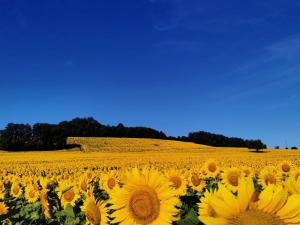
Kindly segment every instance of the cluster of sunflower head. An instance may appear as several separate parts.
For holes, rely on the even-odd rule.
[[[159,168],[152,166],[125,168],[101,168],[87,169],[83,171],[64,169],[50,172],[32,171],[18,171],[17,175],[2,171],[0,177],[0,218],[1,224],[59,224],[86,224],[101,225],[105,224],[138,225],[193,224],[222,225],[285,225],[300,224],[300,169],[288,161],[284,161],[275,166],[267,165],[260,170],[250,167],[223,167],[214,160],[207,160],[204,164],[187,168]]]

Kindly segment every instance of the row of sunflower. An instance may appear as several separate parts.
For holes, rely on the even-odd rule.
[[[287,160],[275,166],[267,166],[259,171],[250,167],[237,168],[233,167],[220,167],[215,160],[207,160],[203,165],[186,170],[180,169],[163,169],[150,166],[139,168],[112,168],[88,169],[82,172],[65,169],[55,173],[48,174],[44,172],[34,173],[24,170],[23,174],[15,174],[4,171],[0,171],[0,224],[86,224],[102,225],[107,224],[133,225],[142,224],[163,225],[167,224],[190,225],[196,224],[219,225],[285,225],[300,224],[300,169]]]

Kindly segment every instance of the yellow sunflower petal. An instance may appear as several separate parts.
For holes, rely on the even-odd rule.
[[[280,209],[277,213],[277,215],[284,219],[287,219],[292,218],[296,216],[300,213],[300,194],[294,194],[289,197],[287,202],[282,209]]]

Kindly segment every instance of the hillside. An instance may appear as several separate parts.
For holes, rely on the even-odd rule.
[[[228,137],[220,134],[216,134],[203,131],[190,132],[187,136],[180,136],[176,137],[168,136],[162,132],[148,127],[127,127],[120,123],[116,126],[107,125],[103,125],[93,118],[76,118],[70,121],[63,121],[57,124],[37,123],[33,125],[27,124],[20,124],[8,123],[4,130],[0,130],[0,149],[4,149],[9,151],[52,150],[56,150],[68,148],[66,144],[66,139],[69,137],[104,137],[127,138],[144,138],[166,140],[172,140],[188,142],[217,147],[236,147],[258,149],[263,149],[267,146],[260,140],[251,140],[234,137]]]
[[[117,152],[134,152],[157,151],[163,152],[168,151],[180,151],[184,152],[187,151],[211,149],[211,147],[206,145],[197,144],[189,142],[185,142],[169,140],[154,139],[138,138],[105,138],[83,137],[69,137],[66,142],[71,145],[75,144],[81,146],[81,151],[86,151]]]

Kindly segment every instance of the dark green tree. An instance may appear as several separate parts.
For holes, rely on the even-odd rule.
[[[28,124],[17,124],[9,123],[6,127],[1,133],[0,142],[2,144],[0,144],[3,149],[18,150],[26,150],[31,148],[32,144],[32,130],[30,125]]]

